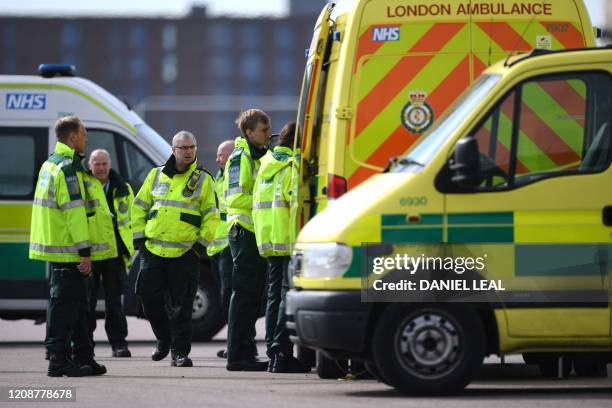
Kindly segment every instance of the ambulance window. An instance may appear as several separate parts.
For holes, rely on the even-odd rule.
[[[489,114],[473,134],[478,141],[483,179],[480,190],[506,189],[524,185],[547,177],[604,171],[609,165],[611,155],[612,81],[609,75],[602,73],[581,73],[541,77],[524,82],[511,91]]]
[[[151,169],[155,166],[152,161],[145,156],[143,154],[136,146],[126,141],[123,144],[124,158],[127,172],[126,177],[131,186],[135,191],[139,190],[147,175]]]
[[[512,134],[512,115],[515,98],[515,93],[513,91],[505,97],[501,103],[496,106],[485,121],[475,133],[481,155],[481,170],[483,174],[483,182],[482,186],[488,189],[502,186],[506,186],[508,180],[507,176],[510,166],[510,154]]]
[[[118,172],[120,171],[115,138],[115,134],[109,131],[94,129],[88,129],[88,140],[85,157],[87,162],[92,151],[96,149],[104,149],[108,151],[111,159],[111,167]]]
[[[41,151],[46,148],[47,129],[25,128],[1,128],[0,133],[0,198],[5,199],[25,199],[33,197],[38,170],[44,159]]]

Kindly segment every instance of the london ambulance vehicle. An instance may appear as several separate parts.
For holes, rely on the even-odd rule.
[[[169,144],[124,103],[91,81],[74,75],[75,67],[68,65],[44,64],[39,67],[39,76],[11,75],[0,75],[0,260],[0,317],[4,319],[32,318],[40,321],[44,320],[49,292],[48,285],[49,264],[28,260],[31,208],[37,177],[41,165],[53,151],[56,141],[53,124],[61,116],[76,115],[84,122],[88,131],[87,155],[96,148],[104,148],[109,152],[113,167],[128,181],[136,193],[152,167],[164,164],[171,152]],[[209,339],[223,326],[217,284],[203,279],[193,308],[194,338]],[[132,284],[125,297],[128,313],[136,315],[139,311]]]
[[[552,2],[514,1],[481,2],[454,0],[440,2],[433,0],[414,1],[390,0],[340,0],[337,4],[324,7],[315,25],[312,41],[308,50],[297,121],[300,132],[295,146],[301,157],[294,171],[295,191],[292,207],[292,223],[296,231],[334,200],[372,176],[384,170],[392,159],[402,155],[434,125],[457,97],[487,67],[511,53],[526,52],[536,48],[550,50],[594,46],[594,32],[582,0],[561,0]],[[318,354],[316,363],[319,376],[328,378],[342,376],[337,364]],[[298,356],[314,365],[314,357],[301,357],[303,349],[298,348]]]
[[[612,224],[612,48],[550,51],[539,50],[502,60],[484,71],[438,122],[387,173],[375,175],[346,194],[308,222],[299,234],[292,262],[294,287],[287,295],[288,324],[293,342],[322,351],[327,357],[361,359],[384,382],[409,394],[445,394],[459,391],[474,378],[487,355],[523,354],[526,363],[537,364],[544,376],[606,376],[606,364],[612,362],[611,310]]]

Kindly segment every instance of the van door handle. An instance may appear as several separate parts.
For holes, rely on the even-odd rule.
[[[612,226],[612,206],[609,205],[609,206],[604,207],[603,212],[603,221],[604,225],[608,226]]]

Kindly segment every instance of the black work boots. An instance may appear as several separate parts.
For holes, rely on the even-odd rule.
[[[57,354],[49,353],[49,362],[47,375],[50,377],[60,377],[64,376],[73,377],[79,377],[93,375],[93,370],[91,366],[79,364],[67,358],[65,354]]]
[[[281,353],[277,353],[274,358],[274,363],[271,372],[276,373],[307,373],[311,371],[311,368],[300,361],[292,355],[285,355]]]

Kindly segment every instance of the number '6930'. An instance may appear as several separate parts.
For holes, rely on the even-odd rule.
[[[414,197],[404,197],[400,198],[400,205],[403,206],[422,206],[427,204],[427,197],[425,196],[416,196]]]

